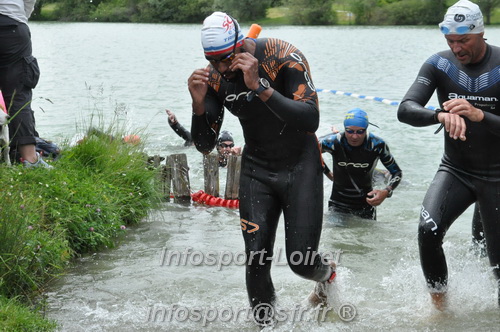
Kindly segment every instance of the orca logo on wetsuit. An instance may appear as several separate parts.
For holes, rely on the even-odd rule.
[[[304,77],[307,83],[307,84],[311,90],[315,91],[315,88],[310,78],[308,71],[307,72],[307,67],[304,63],[302,59],[299,54],[295,53],[292,53],[290,54],[292,58],[298,61],[298,65],[299,63],[304,69]]]
[[[226,96],[225,101],[228,102],[232,102],[241,98],[246,98],[246,95],[251,92],[249,91],[245,92],[242,92],[238,94],[230,94]]]
[[[397,182],[401,181],[401,177],[397,176],[395,176],[388,184],[389,186],[395,183],[396,182]]]
[[[347,162],[349,163],[343,162],[338,162],[337,164],[342,167],[346,167],[351,166],[355,168],[365,168],[369,167],[370,164],[368,163],[357,163]]]
[[[259,225],[256,224],[248,221],[242,218],[240,219],[240,223],[242,231],[249,233],[257,232],[256,231],[260,229]],[[254,227],[252,229],[248,229],[248,226]]]

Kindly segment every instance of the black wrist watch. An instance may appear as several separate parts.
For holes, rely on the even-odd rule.
[[[256,95],[258,95],[267,89],[270,88],[270,85],[268,81],[264,78],[260,78],[258,82],[259,82],[259,87],[255,90],[254,91]]]
[[[448,111],[443,110],[439,108],[438,108],[436,109],[435,110],[434,117],[434,121],[437,123],[439,123],[438,116],[439,113],[443,112],[447,113]]]
[[[392,197],[393,191],[391,187],[386,187],[385,190],[389,192],[388,193],[387,198],[388,198]]]

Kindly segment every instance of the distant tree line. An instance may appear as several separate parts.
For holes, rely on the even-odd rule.
[[[32,19],[37,20],[120,22],[169,23],[199,23],[212,12],[218,10],[227,12],[242,22],[256,22],[266,18],[268,8],[286,8],[287,22],[297,25],[335,25],[339,21],[337,15],[339,11],[352,13],[353,23],[359,25],[430,25],[440,23],[447,8],[457,0],[37,0],[36,7]],[[500,5],[500,0],[476,0],[484,15],[486,24],[490,24],[492,12]]]

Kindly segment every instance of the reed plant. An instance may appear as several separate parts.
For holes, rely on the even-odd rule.
[[[0,300],[0,313],[20,303],[32,309],[37,305],[37,300],[49,281],[62,273],[72,257],[106,247],[113,247],[119,235],[127,230],[127,226],[138,222],[160,201],[155,184],[156,171],[147,166],[147,158],[141,144],[127,144],[113,137],[122,137],[121,133],[100,131],[103,135],[90,134],[78,144],[72,147],[64,147],[59,159],[51,163],[52,169],[39,168],[27,169],[18,164],[11,167],[0,166]],[[0,314],[0,331],[8,330],[7,321]]]

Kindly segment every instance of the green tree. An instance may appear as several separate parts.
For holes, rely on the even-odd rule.
[[[332,8],[334,0],[286,0],[284,4],[290,8],[291,22],[298,25],[332,25],[337,23],[337,17]]]
[[[491,23],[491,15],[494,9],[495,9],[500,6],[500,0],[476,0],[476,2],[479,6],[480,7],[484,17],[486,18],[485,20],[485,24],[490,25]]]
[[[362,25],[423,25],[436,24],[442,20],[444,13],[446,9],[445,0],[356,0],[351,3],[350,10],[355,14],[355,23]]]
[[[142,0],[138,7],[140,11],[140,17],[141,21],[150,22],[173,23],[199,23],[205,17],[212,12],[213,0],[192,0],[188,1],[182,0]]]
[[[436,24],[442,21],[444,12],[446,11],[446,7],[445,0],[406,0],[391,3],[387,6],[381,7],[379,9],[382,13],[376,16],[380,19],[382,17],[387,16],[387,19],[381,21],[373,22],[376,24],[402,25],[429,25]]]
[[[95,8],[93,12],[89,13],[90,17],[96,21],[107,22],[133,22],[138,15],[138,6],[139,0],[110,0],[106,1],[103,1]]]
[[[44,0],[40,0],[35,3],[35,4],[33,12],[30,19],[35,20],[39,17],[40,17],[41,11],[41,9],[45,1]]]
[[[372,19],[374,12],[377,7],[378,0],[353,0],[350,6],[350,11],[354,14],[355,18],[355,24],[362,25],[371,24]]]
[[[50,4],[55,3],[59,0],[37,0],[35,3],[34,9],[32,14],[30,18],[29,19],[33,21],[38,20],[42,20],[47,19],[47,17],[43,17],[42,14],[42,7]]]
[[[273,1],[271,0],[214,0],[214,9],[220,11],[226,12],[235,18],[239,22],[250,22],[258,20],[266,17],[266,11],[271,5]]]
[[[59,4],[57,11],[57,15],[61,20],[66,21],[89,21],[89,15],[98,5],[101,1],[100,0],[94,1],[68,0],[61,0]]]

